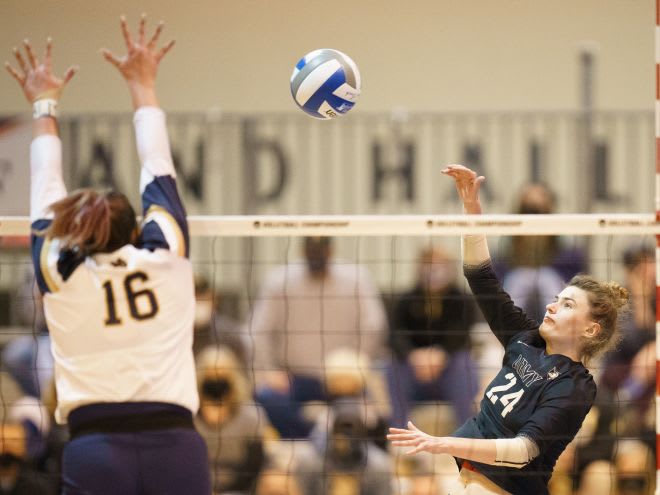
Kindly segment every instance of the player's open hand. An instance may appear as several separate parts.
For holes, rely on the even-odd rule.
[[[144,13],[140,20],[137,36],[131,36],[125,17],[121,15],[120,22],[121,29],[128,53],[120,57],[115,55],[107,49],[102,49],[101,53],[107,61],[114,65],[129,84],[137,84],[146,88],[154,88],[158,67],[161,61],[174,45],[175,41],[171,40],[160,48],[157,48],[158,41],[164,26],[162,20],[158,25],[155,31],[149,40],[146,39],[146,16]]]
[[[30,104],[39,99],[47,98],[57,100],[61,97],[63,89],[79,68],[73,66],[67,69],[62,78],[58,78],[53,74],[52,65],[52,40],[48,37],[44,58],[41,62],[36,56],[29,40],[24,40],[23,44],[25,52],[25,58],[16,46],[13,50],[19,69],[14,68],[9,62],[5,62],[5,68],[19,84]]]
[[[479,190],[482,183],[486,178],[483,176],[478,176],[477,173],[462,165],[452,164],[443,169],[441,173],[454,178],[457,190],[467,213],[476,214],[481,213],[481,208],[479,198]]]
[[[425,451],[430,453],[437,454],[446,452],[444,448],[445,444],[442,437],[435,437],[427,434],[418,429],[413,423],[409,421],[406,429],[390,427],[387,438],[394,446],[411,447],[413,448],[405,453],[410,455]]]

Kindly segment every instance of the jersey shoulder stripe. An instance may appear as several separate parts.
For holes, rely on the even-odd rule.
[[[57,280],[58,277],[56,273],[52,273],[50,267],[50,261],[55,254],[54,251],[57,245],[53,240],[45,236],[44,232],[53,221],[50,219],[38,219],[31,224],[31,253],[37,284],[42,294],[48,292],[55,292],[60,289]]]
[[[167,249],[183,257],[187,255],[187,244],[179,224],[172,214],[167,210],[161,206],[152,204],[146,213],[142,226],[143,236],[142,243],[145,248],[150,249],[160,247]],[[148,228],[144,228],[153,221],[158,227],[162,236],[162,240],[157,238],[159,233]]]
[[[45,284],[50,292],[57,292],[59,289],[59,284],[55,281],[55,277],[51,274],[49,264],[49,258],[57,246],[55,245],[58,243],[49,238],[46,238],[43,243],[39,257],[40,272],[44,279]]]
[[[47,237],[44,232],[53,220],[47,219],[40,219],[32,223],[31,250],[37,284],[42,294],[58,292],[63,284],[73,273],[80,264],[84,262],[85,258],[79,255],[75,251],[68,249],[62,249],[60,240]]]
[[[146,226],[152,218],[161,229],[143,229],[141,241],[143,246],[148,249],[163,248],[172,250],[176,252],[183,252],[182,256],[188,256],[189,234],[186,213],[178,193],[174,177],[167,175],[155,177],[151,176],[142,193],[143,210],[145,219],[142,226]],[[163,236],[168,243],[169,247],[163,244]],[[145,171],[142,175],[149,175]]]

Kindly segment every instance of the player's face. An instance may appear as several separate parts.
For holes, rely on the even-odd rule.
[[[590,307],[587,293],[583,290],[573,286],[568,286],[554,299],[556,300],[546,306],[546,313],[540,328],[540,332],[546,343],[556,348],[568,348],[579,349],[580,341],[589,327],[593,325],[590,314]]]

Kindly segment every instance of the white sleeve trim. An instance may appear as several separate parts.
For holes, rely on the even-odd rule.
[[[62,177],[62,147],[60,137],[50,134],[39,136],[32,141],[30,147],[30,169],[31,181],[30,204],[30,220],[34,221],[41,218],[52,218],[52,214],[48,210],[49,206],[66,196],[67,192]]]
[[[462,245],[463,264],[466,266],[478,266],[489,260],[490,260],[490,255],[487,242],[485,235],[465,235],[461,237]]]
[[[166,117],[164,112],[158,107],[141,107],[134,113],[134,123],[138,155],[143,168],[153,177],[168,175],[176,177],[175,169],[174,169],[166,126]],[[143,188],[147,184],[141,184],[141,193]]]
[[[519,469],[530,463],[540,453],[538,447],[534,441],[525,436],[518,436],[514,438],[500,439],[496,439],[496,455],[495,464]]]

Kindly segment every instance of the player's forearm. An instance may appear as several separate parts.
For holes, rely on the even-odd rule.
[[[461,237],[463,265],[470,267],[478,266],[491,259],[486,237],[485,235],[465,235]]]
[[[33,129],[33,139],[43,135],[52,135],[58,137],[59,135],[56,118],[48,116],[43,116],[33,120],[32,131]]]
[[[447,444],[445,453],[467,460],[484,464],[511,467],[519,469],[530,463],[539,453],[538,447],[535,442],[524,436],[518,436],[513,438],[499,439],[474,439],[449,437],[445,439]]]
[[[134,117],[134,122],[138,155],[143,168],[153,177],[167,175],[176,176],[172,160],[167,131],[166,126],[166,118],[164,112],[159,108],[151,106],[142,106],[136,110]],[[148,183],[151,179],[142,176],[143,181]]]
[[[443,448],[444,453],[463,459],[475,462],[494,465],[498,464],[496,461],[497,451],[496,440],[444,437],[445,445]]]
[[[486,237],[482,235],[468,235],[462,237],[462,253],[464,265],[471,266],[477,266],[491,258],[490,257]],[[478,194],[475,198],[464,199],[463,204],[464,213],[472,215],[482,214],[482,210]]]
[[[62,177],[62,159],[61,142],[57,133],[57,129],[54,118],[44,117],[35,120],[33,127],[34,138],[30,147],[30,173],[31,177],[30,186],[30,217],[32,221],[48,217],[48,207],[53,203],[66,196],[66,190]]]

